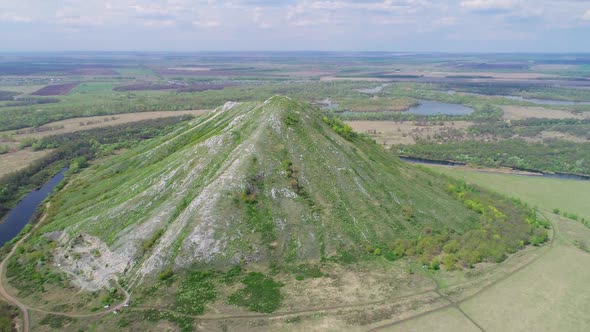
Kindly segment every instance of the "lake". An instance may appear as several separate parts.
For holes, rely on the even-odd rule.
[[[439,114],[459,116],[460,115],[466,115],[475,111],[473,109],[459,104],[455,104],[439,102],[431,101],[420,100],[418,105],[410,108],[407,112],[412,114],[423,115],[435,115]]]
[[[28,223],[38,207],[43,201],[53,190],[55,186],[61,182],[67,169],[63,169],[40,188],[32,191],[13,208],[8,214],[2,223],[0,223],[0,247],[14,238],[25,226]]]

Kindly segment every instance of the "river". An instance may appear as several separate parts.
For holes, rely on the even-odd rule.
[[[46,197],[50,195],[57,184],[58,184],[62,181],[67,170],[64,168],[59,173],[54,176],[40,188],[32,191],[13,208],[8,214],[2,223],[0,223],[0,247],[14,238],[25,226],[28,223],[38,207]]]

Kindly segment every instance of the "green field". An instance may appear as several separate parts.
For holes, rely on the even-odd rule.
[[[553,178],[534,176],[519,176],[508,174],[503,174],[483,172],[445,167],[427,166],[442,173],[462,179],[468,182],[474,183],[506,196],[519,198],[529,204],[537,207],[543,210],[550,211],[557,208],[562,212],[573,213],[586,220],[590,220],[590,206],[589,202],[590,194],[590,181],[565,180]]]
[[[375,327],[378,331],[422,331],[426,329],[441,331],[585,331],[590,324],[589,312],[590,294],[587,283],[590,278],[590,255],[588,251],[587,242],[590,237],[590,230],[579,223],[551,213],[541,212],[550,219],[554,230],[554,237],[550,245],[542,249],[532,261],[504,277],[499,278],[470,297],[454,300],[451,306],[435,309],[425,314],[416,315],[405,319]],[[518,176],[506,174],[494,174],[446,167],[428,166],[433,169],[441,172],[510,196],[517,197],[548,211],[555,203],[574,211],[590,214],[587,198],[590,197],[590,182]]]

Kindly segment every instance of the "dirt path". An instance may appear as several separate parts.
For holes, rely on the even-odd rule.
[[[21,312],[23,320],[23,332],[29,332],[30,328],[29,311],[34,311],[47,314],[51,314],[76,318],[81,318],[96,317],[108,314],[110,312],[116,310],[120,310],[125,304],[129,302],[130,294],[125,289],[121,287],[117,279],[115,279],[116,287],[124,293],[125,297],[124,301],[117,305],[104,311],[87,314],[66,314],[58,312],[47,311],[31,307],[21,302],[7,291],[4,285],[6,281],[6,270],[5,268],[8,261],[12,256],[20,244],[25,240],[42,224],[46,217],[45,213],[36,225],[32,228],[30,232],[24,236],[17,242],[14,245],[11,251],[0,263],[0,294],[10,303],[18,307]],[[46,205],[47,210],[50,206],[50,202],[49,201]]]
[[[28,332],[29,330],[29,324],[28,307],[9,294],[4,287],[5,273],[5,267],[8,260],[14,253],[17,247],[27,236],[25,236],[15,244],[12,250],[0,264],[0,294],[10,303],[17,306],[21,312],[23,320],[23,330],[21,331]]]
[[[449,308],[456,308],[470,321],[478,328],[484,332],[483,328],[479,325],[460,308],[460,304],[478,295],[488,289],[507,279],[537,261],[552,249],[557,230],[552,226],[552,234],[548,249],[516,269],[500,277],[479,289],[474,293],[458,301],[454,301],[447,296],[441,293],[438,285],[428,290],[383,300],[339,305],[324,307],[309,307],[287,312],[280,312],[269,314],[260,314],[256,313],[246,314],[213,315],[209,314],[201,315],[193,315],[181,313],[173,310],[157,307],[131,307],[127,310],[139,311],[148,310],[156,310],[173,313],[177,315],[204,321],[212,321],[234,319],[246,319],[277,318],[303,314],[310,314],[352,308],[390,303],[396,301],[435,292],[441,298],[446,300],[448,304],[436,308],[404,319],[374,327],[371,331],[375,331],[398,325],[404,322],[422,317]],[[85,314],[77,314],[49,311],[28,306],[9,294],[4,287],[6,263],[14,253],[16,249],[45,219],[45,214],[30,233],[16,243],[11,251],[0,264],[0,293],[13,304],[20,308],[23,318],[23,331],[29,332],[29,311],[37,312],[73,318],[82,318],[101,317],[113,311],[122,309],[130,299],[130,294],[121,286],[115,278],[116,287],[125,294],[125,300],[115,306],[103,311]],[[452,286],[460,286],[460,283]]]
[[[29,332],[29,317],[28,313],[29,307],[8,293],[4,286],[4,282],[6,281],[6,271],[5,267],[8,261],[12,256],[20,244],[25,240],[32,234],[34,230],[38,228],[46,218],[46,213],[40,219],[38,223],[31,229],[31,231],[14,244],[12,249],[8,255],[4,259],[0,264],[0,292],[5,299],[12,304],[16,305],[21,311],[23,319],[23,332]],[[50,201],[46,205],[46,209],[49,209],[50,205]]]
[[[499,278],[479,289],[472,294],[457,301],[453,301],[447,296],[440,293],[438,287],[436,291],[440,296],[449,302],[448,304],[422,313],[415,315],[390,323],[380,325],[369,330],[370,331],[379,331],[416,319],[450,308],[455,308],[468,320],[481,331],[485,331],[482,326],[481,326],[460,307],[461,304],[473,298],[511,277],[536,262],[553,249],[556,236],[560,233],[556,227],[555,223],[551,223],[552,235],[547,249],[535,258],[511,272]],[[539,211],[546,220],[550,220],[546,217],[545,213],[550,213],[547,211]]]

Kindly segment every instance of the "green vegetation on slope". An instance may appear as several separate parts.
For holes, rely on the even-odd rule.
[[[205,271],[225,270],[238,264],[258,263],[270,269],[283,267],[298,279],[321,276],[321,269],[301,267],[301,261],[314,265],[329,260],[347,263],[382,255],[391,260],[406,256],[417,259],[435,269],[444,266],[450,270],[484,261],[501,261],[505,256],[529,243],[540,244],[546,239],[543,224],[531,216],[532,210],[478,189],[403,163],[369,139],[354,132],[339,120],[327,117],[317,109],[284,97],[273,97],[262,103],[229,103],[206,116],[179,127],[165,136],[142,142],[138,146],[90,167],[71,179],[68,186],[54,196],[45,222],[10,261],[11,276],[39,273],[42,281],[51,271],[54,248],[60,247],[64,256],[89,243],[75,240],[89,235],[109,248],[100,255],[119,258],[120,278],[136,287],[153,283],[178,290],[174,303],[181,312],[199,315],[217,296],[216,286],[222,280],[238,279],[238,272],[223,276]],[[230,302],[256,311],[269,312],[277,309],[281,302],[280,285],[263,273],[251,273],[239,278],[245,286],[229,297]],[[21,291],[28,282],[32,293],[39,290],[37,281],[25,278],[15,284]],[[42,235],[56,231],[64,232],[58,244]],[[77,270],[78,277],[91,284],[94,276]],[[31,265],[34,255],[45,258],[40,266]],[[74,252],[84,260],[89,249]]]
[[[128,148],[135,145],[139,140],[151,138],[167,132],[173,126],[191,118],[187,116],[183,116],[152,120],[147,120],[131,124],[95,129],[67,134],[46,137],[42,139],[29,141],[27,145],[32,145],[35,150],[54,149],[51,154],[34,162],[31,166],[0,178],[0,219],[27,193],[33,189],[40,186],[59,171],[62,167],[70,166],[72,172],[76,171],[75,167],[85,166],[85,163],[99,157],[110,155],[117,149]]]
[[[251,272],[244,277],[242,281],[245,287],[237,291],[229,297],[229,303],[232,304],[246,307],[252,311],[268,313],[275,311],[280,307],[282,299],[280,289],[283,285],[274,281],[271,277],[258,272]]]

